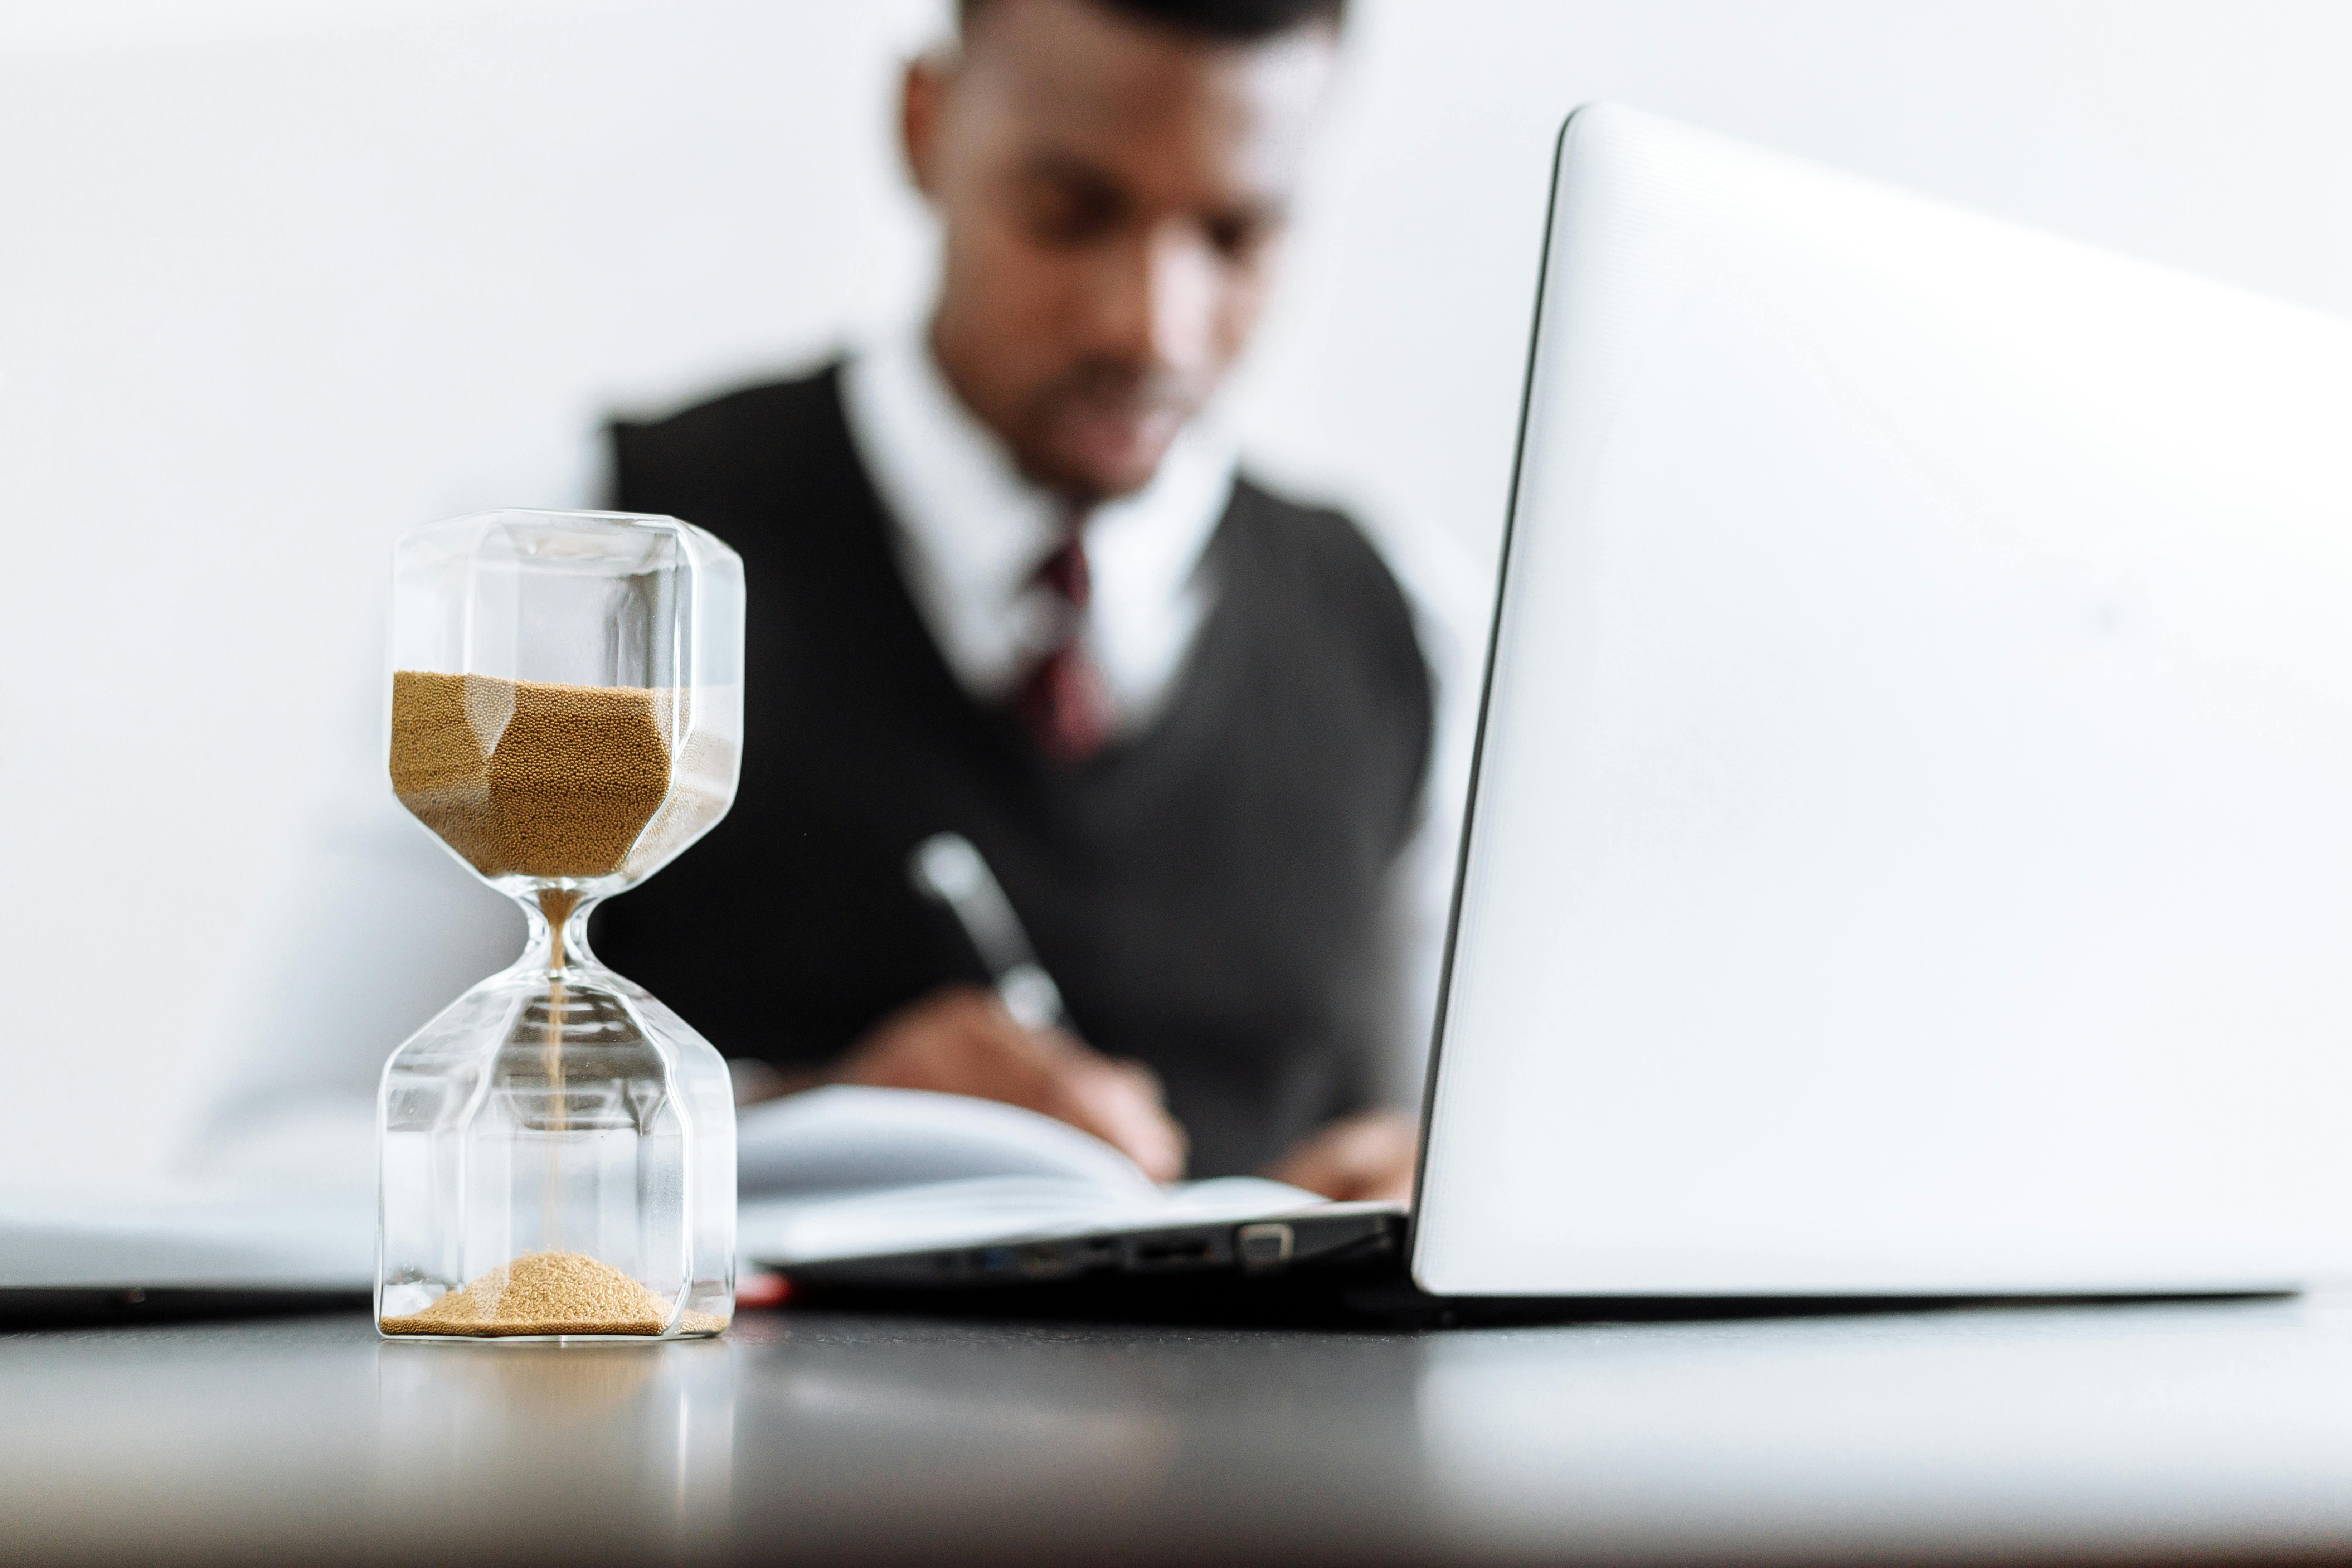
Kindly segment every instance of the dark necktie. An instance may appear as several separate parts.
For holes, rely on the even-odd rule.
[[[1114,715],[1101,673],[1085,648],[1080,633],[1090,594],[1089,573],[1079,530],[1074,526],[1066,543],[1040,567],[1035,580],[1061,596],[1069,611],[1061,616],[1061,638],[1034,664],[1020,683],[1015,710],[1043,753],[1054,763],[1075,763],[1095,755],[1110,738]]]

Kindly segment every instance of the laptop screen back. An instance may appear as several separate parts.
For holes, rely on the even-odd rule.
[[[1412,1266],[1423,1288],[1447,1294],[2063,1292],[2275,1286],[2352,1272],[2352,326],[1934,204],[1613,107],[1580,110],[1563,135],[1433,1096]]]

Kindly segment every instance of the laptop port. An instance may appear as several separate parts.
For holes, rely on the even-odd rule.
[[[1210,1267],[1226,1262],[1230,1255],[1218,1232],[1161,1233],[1130,1238],[1127,1243],[1126,1264],[1130,1271],[1146,1272]]]
[[[1019,1248],[1018,1266],[1023,1277],[1032,1279],[1047,1279],[1063,1278],[1080,1271],[1085,1266],[1083,1258],[1076,1255],[1077,1249],[1055,1244],[1034,1244]]]
[[[1243,1268],[1253,1270],[1278,1268],[1288,1261],[1294,1250],[1295,1237],[1291,1226],[1277,1221],[1242,1226],[1236,1232],[1236,1245]]]

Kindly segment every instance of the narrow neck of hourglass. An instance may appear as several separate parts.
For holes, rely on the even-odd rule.
[[[552,973],[594,965],[596,962],[587,943],[587,927],[591,910],[601,896],[574,889],[551,887],[518,893],[527,923],[526,947],[518,966]]]

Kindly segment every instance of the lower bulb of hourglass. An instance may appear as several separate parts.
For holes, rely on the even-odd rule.
[[[584,945],[585,909],[562,909],[557,921],[536,921],[524,961],[474,988],[394,1054],[383,1087],[383,1257],[378,1318],[385,1334],[404,1337],[673,1337],[719,1332],[732,1313],[732,1098],[719,1054],[644,989],[598,964]]]

